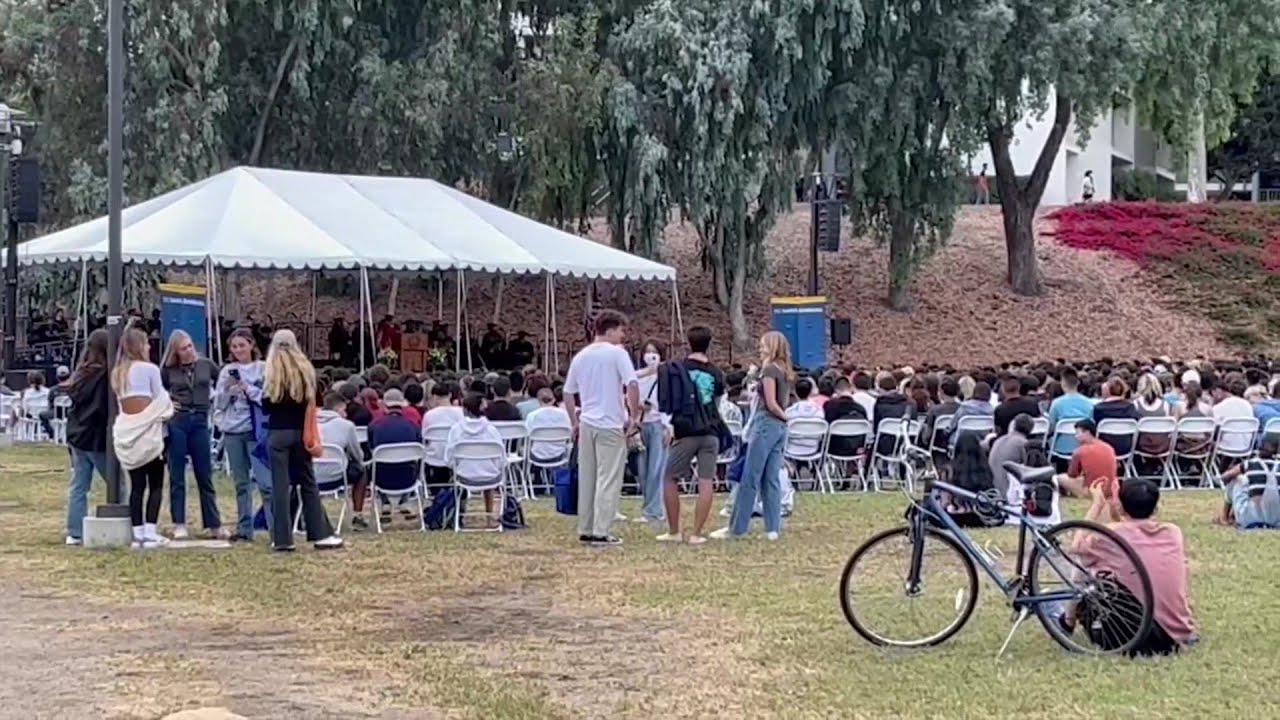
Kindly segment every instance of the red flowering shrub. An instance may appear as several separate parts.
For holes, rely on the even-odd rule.
[[[1280,317],[1280,205],[1131,202],[1078,205],[1060,209],[1047,216],[1056,223],[1056,241],[1073,248],[1112,252],[1149,269],[1160,283],[1174,290],[1185,304],[1217,322],[1223,338],[1251,349],[1271,348],[1280,338],[1280,329],[1274,329]]]

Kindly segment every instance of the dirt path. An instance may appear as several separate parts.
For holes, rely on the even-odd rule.
[[[155,606],[111,606],[65,595],[52,595],[0,582],[0,718],[65,720],[69,718],[150,719],[190,707],[221,706],[252,719],[377,718],[381,720],[433,720],[444,715],[430,711],[392,709],[354,688],[348,679],[329,675],[314,646],[305,639],[254,620],[220,626]]]

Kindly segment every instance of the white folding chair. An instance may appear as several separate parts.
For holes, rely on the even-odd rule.
[[[12,428],[14,412],[17,405],[17,396],[13,395],[0,395],[0,429],[8,431],[17,427]]]
[[[1222,487],[1220,460],[1224,460],[1242,462],[1255,454],[1256,440],[1259,424],[1256,418],[1231,418],[1223,421],[1218,427],[1217,439],[1209,465],[1209,479],[1213,486]]]
[[[555,470],[568,466],[572,447],[572,432],[570,427],[566,425],[533,428],[528,431],[524,456],[524,474],[532,490],[532,478],[536,473],[545,477]],[[533,450],[545,451],[554,447],[560,449],[555,454],[544,454],[540,459]]]
[[[481,528],[472,530],[502,532],[501,517],[505,502],[508,452],[505,443],[490,441],[464,441],[456,444],[452,449],[453,484],[457,511],[454,516],[454,532],[468,531],[462,525],[462,512],[464,496],[468,498],[489,491],[496,492],[495,513],[491,516],[495,522],[495,528]],[[499,470],[494,477],[470,478],[461,476],[457,469],[462,462],[492,462],[497,464]]]
[[[1059,420],[1054,427],[1052,437],[1048,439],[1048,456],[1051,461],[1055,459],[1066,461],[1070,461],[1071,455],[1057,452],[1057,447],[1059,438],[1068,437],[1074,437],[1076,424],[1084,417],[1074,417]]]
[[[870,421],[856,418],[833,421],[829,426],[825,455],[827,467],[824,472],[826,486],[831,492],[835,491],[834,483],[837,478],[842,482],[856,480],[860,482],[864,492],[867,488],[867,478],[865,466],[867,455],[866,450],[867,444],[866,439],[871,438],[873,434]],[[853,454],[832,451],[832,441],[840,438],[852,440],[861,437],[864,441],[855,448]]]
[[[949,414],[947,415],[941,415],[935,418],[931,436],[928,440],[928,446],[931,452],[936,452],[944,454],[948,453],[948,440],[954,421],[954,415]]]
[[[347,481],[348,457],[344,447],[332,444],[323,444],[321,456],[313,460],[313,468],[320,500],[331,499],[343,501],[335,531],[335,535],[341,535],[349,501],[349,489]],[[300,529],[302,510],[300,506],[295,514],[294,532],[298,533]]]
[[[920,422],[895,418],[888,418],[880,421],[873,439],[871,461],[872,465],[871,482],[875,491],[881,491],[888,479],[898,484],[899,478],[893,476],[893,470],[897,469],[905,482],[909,492],[914,492],[913,474],[908,451],[919,432]],[[962,418],[958,427],[963,429],[966,418]],[[888,477],[882,473],[882,469],[889,471]]]
[[[1198,417],[1188,417],[1178,420],[1174,442],[1171,464],[1175,482],[1182,488],[1184,475],[1181,469],[1181,463],[1186,462],[1198,465],[1201,471],[1198,486],[1202,487],[1207,483],[1212,487],[1213,480],[1208,472],[1214,450],[1214,438],[1218,427],[1212,418]],[[1185,438],[1194,438],[1194,445],[1184,448],[1178,447]]]
[[[518,495],[524,499],[532,499],[532,489],[530,481],[524,471],[526,462],[528,430],[523,421],[500,421],[491,423],[499,432],[502,437],[507,449],[506,465],[508,477]]]
[[[67,445],[66,431],[68,415],[72,405],[71,398],[64,394],[58,396],[54,402],[54,416],[49,422],[54,434],[52,440],[59,445]]]
[[[46,439],[43,427],[39,420],[39,415],[49,409],[48,398],[44,397],[28,398],[21,409],[18,431],[18,439],[25,442],[41,442]]]
[[[355,429],[358,442],[363,445],[367,445],[368,441],[368,426],[356,426]]]
[[[1132,477],[1135,472],[1132,465],[1138,432],[1138,421],[1130,419],[1105,419],[1097,424],[1097,438],[1111,445],[1115,450],[1117,464],[1126,477]]]
[[[1280,418],[1273,418],[1268,420],[1261,432],[1258,442],[1259,446],[1267,437],[1280,437]]]
[[[806,463],[810,468],[815,485],[819,490],[823,490],[824,454],[828,425],[825,420],[818,418],[796,418],[787,422],[787,435],[784,443],[783,458],[795,483],[799,481],[799,463]]]
[[[1045,417],[1037,417],[1033,419],[1033,427],[1030,435],[1028,439],[1034,443],[1038,443],[1042,449],[1048,441],[1050,432],[1050,425],[1049,420]]]
[[[373,509],[376,531],[382,533],[381,512],[382,498],[415,498],[419,507],[418,519],[421,531],[426,529],[424,499],[425,490],[422,480],[422,464],[425,459],[425,448],[421,443],[411,442],[382,445],[374,448],[371,453],[369,476],[370,493],[373,499]],[[393,482],[379,477],[378,470],[389,466],[412,465],[412,482]]]
[[[976,434],[980,440],[995,431],[994,417],[985,415],[967,415],[960,418],[955,423],[948,448],[949,454],[953,456],[956,443],[962,434]]]
[[[1139,420],[1137,424],[1137,439],[1134,444],[1133,459],[1130,464],[1132,471],[1132,477],[1156,477],[1154,476],[1144,476],[1137,471],[1136,460],[1141,459],[1158,463],[1160,468],[1159,478],[1163,487],[1169,489],[1179,489],[1176,475],[1170,467],[1177,430],[1177,421],[1170,417],[1147,417]],[[1166,448],[1163,452],[1153,453],[1142,450],[1140,446],[1142,438],[1155,436],[1162,437],[1167,444]]]

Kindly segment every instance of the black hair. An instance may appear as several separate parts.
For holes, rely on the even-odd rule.
[[[468,393],[462,402],[462,407],[464,412],[467,416],[475,418],[482,417],[485,399],[483,395],[479,393]]]
[[[425,391],[420,383],[412,382],[405,385],[403,392],[406,401],[411,405],[416,406],[421,404],[425,397]]]
[[[939,388],[942,395],[953,398],[959,397],[961,393],[958,382],[954,377],[947,376],[939,383]]]
[[[504,376],[499,376],[492,382],[492,389],[494,397],[504,397],[510,393],[512,389],[511,383],[508,377]]]
[[[449,397],[452,393],[452,387],[456,386],[456,383],[441,382],[434,385],[431,390],[432,397]]]
[[[965,489],[977,492],[994,487],[994,480],[987,455],[983,449],[978,433],[959,433],[950,467],[950,479],[952,483]]]
[[[1155,512],[1160,498],[1160,490],[1157,484],[1145,479],[1130,479],[1123,482],[1119,495],[1120,503],[1125,515],[1132,519],[1143,520],[1150,518]]]
[[[512,371],[508,376],[511,391],[518,393],[523,392],[525,385],[525,377],[523,373],[519,371]]]
[[[813,389],[813,383],[808,377],[800,377],[795,384],[795,395],[801,400],[807,400]]]
[[[712,332],[707,326],[696,325],[688,329],[686,336],[686,340],[692,353],[697,353],[704,354],[709,350],[712,340]]]
[[[835,383],[831,377],[825,375],[819,379],[817,385],[819,394],[828,397],[828,398],[835,394]]]
[[[863,391],[870,391],[873,387],[873,379],[870,375],[860,372],[855,374],[852,379],[853,385],[855,389]]]
[[[1022,413],[1015,417],[1012,423],[1012,427],[1014,431],[1025,436],[1031,434],[1034,429],[1034,422],[1030,415]]]

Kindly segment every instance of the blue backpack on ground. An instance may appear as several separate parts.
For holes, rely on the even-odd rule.
[[[453,487],[447,487],[442,489],[433,496],[432,501],[424,515],[424,523],[429,530],[440,530],[453,527],[455,519],[455,514],[465,514],[465,499],[459,504],[457,496]]]
[[[554,494],[557,513],[565,515],[577,515],[578,479],[578,470],[576,462],[569,467],[557,469],[554,474]]]

